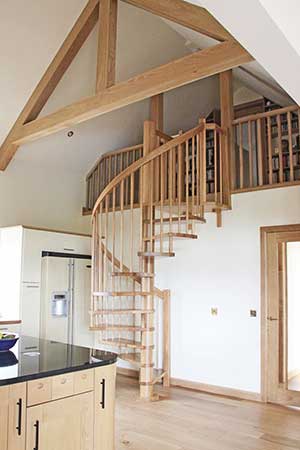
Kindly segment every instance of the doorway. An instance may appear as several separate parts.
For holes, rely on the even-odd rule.
[[[287,405],[300,406],[300,225],[265,227],[261,229],[262,311],[262,396],[265,401]]]

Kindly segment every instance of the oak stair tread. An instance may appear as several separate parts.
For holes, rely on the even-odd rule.
[[[135,326],[131,325],[110,324],[109,324],[102,324],[104,325],[99,325],[91,326],[90,329],[92,331],[96,331],[115,330],[119,330],[136,332],[143,331],[154,331],[154,328],[152,327]]]
[[[167,232],[167,233],[158,234],[151,237],[144,238],[144,241],[159,240],[162,238],[174,238],[193,239],[197,239],[198,237],[198,235],[189,233],[171,232]]]
[[[155,275],[151,273],[137,272],[129,272],[124,271],[126,272],[112,272],[111,276],[116,277],[127,277],[125,276],[132,277],[149,278],[153,278],[154,276]]]
[[[113,309],[108,309],[106,310],[97,310],[93,312],[93,315],[113,315],[140,314],[150,314],[155,312],[155,310],[153,309],[149,310],[145,309],[119,309],[111,310]]]
[[[139,353],[119,353],[118,356],[121,359],[125,361],[129,362],[133,364],[141,365],[141,354]]]
[[[175,255],[175,253],[173,252],[153,252],[148,251],[144,252],[138,252],[138,256],[143,257],[160,257],[158,256],[167,257],[174,257]]]
[[[152,219],[152,223],[158,224],[163,223],[167,224],[171,222],[183,222],[187,220],[191,220],[203,223],[204,224],[206,223],[206,219],[200,216],[189,214],[187,215],[189,216],[185,215],[178,216],[164,217],[162,220],[159,218],[153,220]],[[150,219],[146,219],[145,218],[144,223],[149,224],[151,223]]]
[[[93,295],[97,297],[126,297],[131,296],[129,297],[137,296],[141,296],[143,297],[155,295],[155,292],[133,291],[114,291],[110,292],[108,291],[105,291],[101,292],[94,292]]]
[[[122,338],[123,339],[115,338],[108,338],[104,339],[100,339],[102,343],[111,345],[112,346],[119,347],[141,349],[139,350],[145,349],[145,347],[141,342]],[[148,347],[152,349],[153,346]]]

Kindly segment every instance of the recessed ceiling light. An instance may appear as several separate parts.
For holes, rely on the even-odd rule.
[[[74,133],[71,129],[67,134],[68,137],[72,137],[74,134]]]

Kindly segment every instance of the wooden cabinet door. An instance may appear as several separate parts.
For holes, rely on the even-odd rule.
[[[25,450],[26,417],[26,383],[18,383],[9,386],[9,405],[8,412],[9,410],[8,421],[8,450]]]
[[[94,450],[114,450],[115,446],[115,432],[114,428],[115,414],[115,391],[116,369],[116,364],[100,367],[95,369],[94,412],[95,416],[94,433]]]
[[[9,388],[6,386],[2,386],[4,387],[0,387],[0,450],[7,450],[8,438],[8,412],[9,392]]]
[[[93,450],[93,392],[87,393],[55,401],[36,406],[31,407],[27,409],[27,437],[26,450]]]

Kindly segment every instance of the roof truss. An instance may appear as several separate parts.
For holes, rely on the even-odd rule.
[[[238,66],[253,59],[206,10],[181,0],[124,0],[124,1],[221,41],[221,43],[146,72],[121,83],[115,84],[116,39],[117,27],[117,0],[89,0],[87,4],[22,111],[20,115],[0,148],[0,170],[5,170],[20,145],[24,143],[64,129],[70,126],[152,96],[200,79]],[[42,118],[37,117],[95,25],[99,18],[99,38],[96,92],[94,96],[86,98]]]

